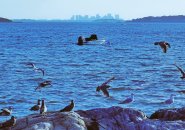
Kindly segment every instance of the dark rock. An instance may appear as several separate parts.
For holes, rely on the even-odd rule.
[[[44,117],[40,115],[36,114],[27,116],[27,117],[20,119],[18,119],[16,125],[11,128],[11,130],[67,130],[184,130],[185,128],[185,121],[183,121],[185,116],[185,108],[173,109],[160,110],[154,113],[151,117],[151,119],[148,119],[144,113],[142,111],[129,108],[123,108],[116,106],[115,107],[105,108],[100,108],[89,110],[83,111],[85,110],[81,110],[74,112],[48,112],[46,116]],[[155,119],[157,120],[152,120]],[[163,119],[165,120],[160,120]]]
[[[92,34],[89,38],[85,38],[85,41],[89,41],[98,40],[97,35],[96,34]]]
[[[83,45],[83,40],[82,36],[79,36],[78,39],[78,45]]]
[[[81,36],[78,37],[78,41],[77,45],[83,45],[83,44],[88,42],[91,41],[98,40],[98,39],[96,34],[92,34],[90,37],[83,39],[83,37]]]
[[[117,107],[103,108],[101,108],[84,111],[81,110],[76,112],[80,115],[80,116],[91,119],[97,120],[99,124],[99,128],[109,130],[113,130],[113,129],[117,130],[125,129],[127,127],[131,128],[130,127],[128,124],[129,121],[129,123],[133,122],[132,123],[131,127],[135,127],[134,124],[134,123],[138,123],[145,119],[147,119],[146,115],[143,112],[136,110],[128,108],[123,108],[119,107],[115,106]]]
[[[5,18],[1,18],[0,16],[0,22],[11,22],[13,21]]]
[[[150,119],[158,119],[168,121],[183,120],[185,120],[185,107],[181,108],[167,109],[161,109],[157,111],[151,115]]]

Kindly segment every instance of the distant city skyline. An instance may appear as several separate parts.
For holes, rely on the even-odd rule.
[[[185,15],[185,10],[184,6],[185,4],[185,0],[177,0],[179,1],[171,0],[128,0],[116,0],[112,1],[102,0],[96,0],[92,1],[86,0],[77,0],[79,1],[70,0],[66,1],[62,0],[1,0],[0,9],[0,17],[3,17],[11,19],[61,19],[65,20],[70,19],[72,15],[74,15],[78,14],[84,16],[84,15],[95,16],[98,14],[101,16],[105,15],[108,13],[114,14],[118,14],[121,19],[126,20],[145,17],[150,16],[158,16],[181,15]]]
[[[107,14],[102,16],[98,14],[94,15],[96,16],[82,15],[74,15],[68,20],[77,21],[89,21],[103,19],[113,19],[120,20],[120,18],[118,14],[112,15],[111,13],[107,13]]]

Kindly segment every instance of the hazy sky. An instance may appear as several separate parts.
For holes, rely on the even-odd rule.
[[[185,15],[185,0],[0,0],[0,17],[4,17],[14,19],[26,18],[37,19],[68,19],[73,15],[77,14],[86,15],[95,15],[97,14],[104,15],[108,13],[115,14],[119,14],[121,18],[126,19],[126,20],[140,17],[151,16],[174,15]]]

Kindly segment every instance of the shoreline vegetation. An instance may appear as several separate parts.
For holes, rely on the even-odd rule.
[[[113,22],[126,22],[133,23],[131,22],[135,23],[133,22],[142,23],[153,23],[151,22],[158,23],[181,23],[185,22],[185,16],[183,15],[178,15],[174,16],[156,16],[158,17],[151,16],[140,18],[130,20],[116,19],[104,19],[88,20],[70,20],[54,19],[49,20],[47,19],[12,19],[12,20],[5,18],[0,17],[0,22],[95,22],[99,23],[108,22],[108,23]]]

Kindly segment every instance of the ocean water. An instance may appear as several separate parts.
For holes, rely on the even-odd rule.
[[[0,24],[0,108],[14,106],[13,115],[20,117],[35,113],[29,110],[37,101],[37,99],[45,99],[49,111],[59,110],[70,103],[70,100],[74,99],[75,105],[74,110],[84,110],[96,108],[102,108],[114,106],[120,106],[124,108],[128,107],[141,110],[149,116],[155,111],[162,108],[181,107],[185,106],[185,95],[176,92],[185,89],[185,81],[180,79],[181,74],[173,64],[176,63],[180,66],[185,69],[185,24],[181,23],[60,23],[44,22],[42,23],[4,23]],[[78,36],[88,37],[95,32],[99,39],[107,42],[97,42],[82,46],[76,45]],[[104,82],[114,75],[115,79],[109,84],[113,87],[109,88],[110,95],[109,99],[101,93],[96,93],[96,87]],[[153,44],[155,41],[168,41],[171,45],[166,54],[163,53],[161,48]],[[53,85],[39,91],[34,90],[37,85],[44,80],[51,80]],[[25,64],[32,61],[36,66],[45,70],[44,78],[41,73],[36,73]],[[135,101],[130,104],[117,104],[121,101],[128,97],[133,92],[135,96]],[[171,105],[160,104],[171,96],[169,94],[175,94],[175,102]]]

